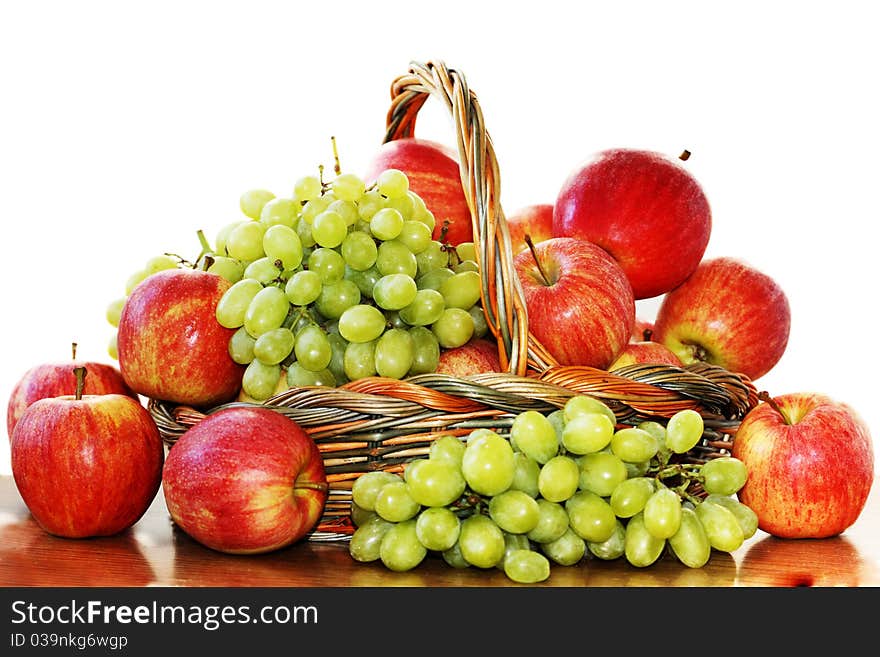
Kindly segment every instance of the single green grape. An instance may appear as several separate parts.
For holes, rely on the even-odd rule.
[[[649,498],[656,491],[654,478],[639,476],[629,478],[619,483],[612,492],[609,501],[615,515],[621,518],[629,518],[642,511]]]
[[[246,330],[243,326],[235,330],[229,340],[228,347],[228,352],[233,361],[242,365],[246,365],[255,359],[254,348],[256,341]]]
[[[393,571],[401,572],[413,569],[421,563],[427,554],[427,550],[418,539],[415,519],[409,519],[395,524],[385,532],[380,544],[380,559],[387,568]]]
[[[428,326],[440,319],[446,307],[443,297],[438,291],[431,289],[418,289],[409,304],[400,309],[400,316],[402,320],[411,326]]]
[[[409,188],[409,183],[408,176],[401,170],[394,168],[382,170],[376,178],[376,188],[379,193],[389,198],[394,198],[406,195]]]
[[[681,522],[682,510],[681,498],[676,492],[664,486],[660,486],[646,501],[643,511],[643,520],[647,531],[657,538],[668,539],[678,531]]]
[[[377,256],[375,265],[379,272],[383,275],[394,273],[403,273],[415,279],[418,273],[417,257],[403,242],[394,239],[381,242],[378,247]]]
[[[249,263],[246,267],[243,273],[243,278],[257,280],[264,285],[268,285],[275,281],[280,279],[283,273],[283,266],[280,260],[273,260],[266,255]]]
[[[439,318],[431,325],[431,329],[437,338],[439,344],[442,348],[449,349],[459,347],[467,343],[473,335],[474,327],[473,319],[468,311],[458,308],[445,308]]]
[[[316,386],[335,387],[339,384],[334,374],[328,367],[317,371],[308,369],[304,367],[298,362],[294,362],[288,366],[286,376],[287,383],[289,387],[294,388],[310,386]]]
[[[444,434],[434,439],[429,448],[429,459],[450,464],[460,469],[464,452],[466,447],[465,442],[456,436],[451,434]]]
[[[346,271],[346,264],[343,256],[335,249],[318,245],[309,253],[307,261],[307,268],[312,271],[318,273],[323,284],[329,284],[337,282],[343,279]]]
[[[493,431],[486,430],[481,432],[472,432],[467,441],[463,455],[461,469],[468,485],[477,493],[489,496],[493,496],[503,492],[509,488],[513,481],[515,470],[514,452],[508,441]]]
[[[560,538],[570,526],[568,513],[562,504],[548,501],[540,496],[537,500],[539,511],[539,518],[535,527],[527,535],[529,539],[537,543],[546,543]]]
[[[707,563],[711,555],[711,546],[705,530],[694,510],[688,507],[682,507],[680,524],[677,532],[668,538],[668,544],[675,556],[685,565],[692,568],[700,568]]]
[[[205,271],[221,276],[231,283],[239,282],[244,276],[245,265],[239,260],[227,256],[213,255],[211,263]]]
[[[127,299],[127,297],[120,297],[110,302],[106,308],[105,317],[108,323],[113,327],[118,327],[122,310]]]
[[[280,327],[265,332],[256,338],[253,348],[253,353],[256,358],[267,364],[278,364],[288,357],[293,350],[295,342],[295,337],[290,329],[284,327]]]
[[[402,230],[405,221],[403,215],[396,209],[389,207],[384,207],[376,212],[369,221],[371,234],[377,239],[383,241],[393,240],[399,236]]]
[[[243,213],[251,219],[255,220],[259,219],[264,206],[271,200],[275,198],[275,194],[268,190],[262,189],[252,189],[245,192],[240,196],[239,201],[240,208]]]
[[[266,229],[265,225],[257,221],[251,221],[238,224],[231,230],[226,242],[226,251],[229,256],[239,260],[249,262],[257,259],[265,255],[263,248],[263,237]]]
[[[523,491],[509,489],[490,498],[488,507],[489,515],[502,530],[516,534],[524,534],[534,529],[538,522],[539,516],[539,508],[535,499]]]
[[[362,178],[353,173],[339,173],[330,185],[333,193],[337,198],[345,201],[354,202],[358,201],[365,192],[365,184]]]
[[[654,437],[645,430],[634,427],[626,427],[616,431],[612,437],[610,444],[612,452],[625,462],[637,463],[649,460],[658,452],[659,447]]]
[[[416,298],[418,289],[414,279],[407,274],[396,273],[383,276],[377,281],[373,289],[373,299],[379,307],[385,310],[401,310],[413,302]]]
[[[343,279],[329,284],[325,283],[318,298],[314,303],[316,310],[324,317],[328,319],[339,319],[346,309],[360,303],[361,299],[360,290],[353,281]]]
[[[320,196],[322,190],[322,186],[319,176],[307,175],[296,180],[294,184],[293,194],[296,200],[302,204]]]
[[[586,395],[575,395],[567,400],[562,409],[566,421],[570,421],[575,416],[585,413],[593,413],[598,412],[606,414],[611,422],[616,426],[617,422],[616,416],[610,407],[602,401]]]
[[[248,305],[243,318],[243,325],[250,335],[256,338],[268,331],[280,327],[287,316],[290,306],[287,296],[283,290],[275,286],[264,287],[255,294]]]
[[[669,419],[666,427],[665,446],[675,453],[682,454],[692,449],[701,440],[704,429],[704,420],[698,412],[692,409],[687,409],[677,412]]]
[[[574,565],[580,562],[586,554],[587,546],[586,541],[579,536],[569,527],[565,531],[562,536],[552,541],[539,544],[540,551],[544,554],[552,561],[560,565],[567,566]]]
[[[523,491],[535,499],[540,495],[540,491],[538,483],[541,466],[532,458],[520,451],[514,451],[514,458],[515,467],[513,480],[510,487],[512,489]]]
[[[312,235],[316,244],[322,247],[332,249],[341,245],[343,241],[348,234],[348,225],[344,217],[334,210],[327,209],[317,215],[313,220],[311,226]]]
[[[386,319],[382,311],[373,305],[363,304],[356,304],[343,311],[338,321],[339,334],[350,343],[369,342],[376,340],[382,335],[386,327]]]
[[[550,572],[550,563],[546,556],[538,552],[528,549],[519,549],[511,552],[504,561],[504,572],[510,579],[518,583],[531,584],[543,581],[549,578]]]
[[[255,358],[246,366],[242,379],[242,391],[252,398],[258,401],[262,401],[267,399],[275,393],[281,374],[281,367],[277,364],[265,364]]]
[[[505,554],[505,542],[503,532],[493,520],[487,516],[480,514],[473,514],[462,520],[458,542],[463,558],[472,565],[481,568],[493,568]]]
[[[379,516],[388,521],[398,523],[414,518],[421,508],[418,502],[413,498],[405,481],[387,483],[378,492],[374,501],[374,509]]]
[[[568,515],[571,528],[584,540],[594,542],[601,542],[607,540],[613,533],[617,519],[608,502],[603,498],[590,491],[579,490],[566,500],[564,507]]]
[[[474,305],[480,300],[482,284],[480,274],[475,271],[460,271],[442,281],[438,290],[444,298],[445,305],[450,308],[460,308],[466,310]]]
[[[323,282],[319,273],[309,270],[301,270],[296,272],[290,277],[285,285],[285,293],[289,301],[292,305],[305,306],[314,302],[319,296],[322,290]]]
[[[407,246],[413,254],[417,255],[426,249],[430,244],[432,240],[432,233],[430,228],[422,222],[413,220],[404,221],[402,229],[397,239]]]
[[[302,366],[313,371],[323,370],[329,365],[332,354],[332,350],[325,331],[318,325],[310,324],[296,333],[293,351],[298,362]]]
[[[354,270],[361,271],[367,270],[375,264],[378,253],[378,248],[373,238],[366,233],[359,231],[353,231],[348,233],[343,240],[340,248],[340,252],[346,265]]]
[[[412,498],[422,506],[431,507],[444,507],[451,504],[461,496],[465,489],[466,483],[459,467],[451,463],[429,459],[418,459],[408,463],[404,473],[404,478]]]
[[[703,483],[703,487],[707,493],[715,493],[721,495],[732,495],[741,489],[747,480],[747,468],[743,462],[733,456],[721,456],[708,461],[701,466],[700,471]]]
[[[268,227],[263,235],[263,250],[267,257],[273,261],[280,260],[283,269],[288,270],[294,269],[302,263],[303,255],[303,246],[299,237],[294,229],[290,226],[282,224],[278,224]]]
[[[574,416],[564,423],[561,436],[562,444],[570,453],[582,455],[597,452],[609,445],[615,432],[615,427],[604,412],[585,412]]]
[[[346,376],[349,380],[353,381],[376,375],[375,360],[375,351],[377,340],[373,340],[366,342],[349,342],[345,349],[343,356],[343,368]]]
[[[637,567],[646,567],[651,565],[661,556],[666,544],[666,539],[656,537],[647,530],[642,512],[630,518],[626,525],[625,538],[625,557],[630,564]]]
[[[583,490],[589,490],[602,497],[610,497],[619,484],[627,480],[628,476],[625,463],[612,453],[602,451],[588,454],[581,457],[579,464],[580,472],[578,487]]]
[[[414,348],[413,339],[408,330],[399,328],[393,328],[385,331],[377,340],[374,353],[376,373],[380,376],[395,379],[401,379],[405,377],[413,365]]]
[[[538,486],[541,496],[549,501],[556,502],[563,502],[569,499],[578,489],[580,470],[576,461],[568,455],[561,454],[551,458],[541,466],[538,479]]]
[[[461,522],[452,510],[446,507],[433,506],[422,510],[416,518],[416,532],[419,540],[426,549],[436,551],[443,551],[452,548],[459,539],[461,526]]]
[[[293,228],[296,222],[300,206],[294,198],[277,197],[271,199],[264,204],[260,213],[259,220],[267,229],[275,225],[282,225],[289,228]]]
[[[533,459],[540,464],[545,464],[558,453],[558,443],[555,428],[547,417],[539,411],[529,410],[518,413],[510,426],[510,441],[517,449]]]
[[[412,326],[408,330],[412,339],[413,345],[413,353],[412,364],[408,373],[409,376],[420,374],[428,373],[436,371],[439,365],[440,351],[439,344],[434,333],[424,326]]]

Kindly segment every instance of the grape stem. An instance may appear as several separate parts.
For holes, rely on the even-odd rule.
[[[335,136],[331,136],[331,141],[334,160],[334,171],[337,176],[340,175],[341,171],[340,161],[338,153],[337,145]]]

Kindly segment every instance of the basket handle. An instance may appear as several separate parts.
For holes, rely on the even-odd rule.
[[[430,96],[443,103],[452,116],[456,133],[462,186],[471,214],[475,250],[482,281],[481,299],[488,326],[498,343],[500,360],[503,370],[525,376],[528,367],[541,372],[557,362],[528,330],[527,312],[521,286],[513,264],[513,253],[507,224],[500,202],[500,175],[497,161],[477,97],[469,88],[463,73],[447,67],[442,61],[429,61],[424,63],[412,62],[407,73],[396,78],[391,85],[391,106],[387,114],[385,142],[414,136],[416,120],[419,111]]]

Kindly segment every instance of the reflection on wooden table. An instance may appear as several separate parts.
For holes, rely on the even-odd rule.
[[[228,555],[209,550],[191,539],[170,521],[160,492],[145,516],[132,528],[114,537],[69,540],[48,535],[34,522],[20,498],[11,477],[0,477],[0,586],[66,587],[71,586],[343,587],[434,586],[517,586],[498,569],[453,569],[438,557],[430,557],[413,571],[392,573],[380,563],[362,564],[351,560],[345,543],[306,541],[273,553],[253,556]],[[646,568],[635,568],[621,559],[609,562],[591,559],[570,567],[552,566],[550,579],[539,586],[589,587],[720,587],[743,586],[785,587],[804,586],[880,586],[880,501],[874,490],[858,522],[840,537],[818,540],[779,540],[760,531],[733,554],[714,553],[708,564],[700,569],[687,568],[668,555]]]

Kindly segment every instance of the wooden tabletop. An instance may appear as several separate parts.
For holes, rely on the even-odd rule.
[[[380,563],[362,564],[350,559],[346,543],[305,540],[283,550],[259,556],[237,556],[218,553],[193,541],[170,522],[161,491],[143,518],[129,530],[110,538],[64,539],[48,535],[33,520],[18,493],[11,476],[0,477],[0,586],[26,586],[49,587],[86,586],[132,587],[155,586],[216,587],[507,586],[515,585],[498,569],[453,569],[438,558],[430,558],[410,572],[392,573]],[[700,569],[689,569],[666,555],[647,568],[634,568],[621,559],[613,561],[586,560],[575,566],[552,566],[551,575],[541,586],[592,587],[655,586],[747,587],[832,586],[862,587],[880,585],[880,495],[875,487],[859,520],[840,537],[818,540],[781,540],[759,532],[733,554],[717,553]]]

